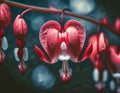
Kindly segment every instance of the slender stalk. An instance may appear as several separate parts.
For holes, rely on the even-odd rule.
[[[26,13],[32,10],[30,9],[32,8],[29,8],[25,10],[21,13],[20,17],[21,17]]]
[[[12,1],[6,0],[0,0],[0,2],[2,2],[12,6],[18,7],[26,9],[31,8],[31,10],[32,10],[40,12],[45,12],[52,13],[61,14],[63,11],[61,10],[52,10],[48,8],[39,7],[30,5],[23,4]],[[64,12],[64,15],[66,15],[75,17],[80,18],[93,23],[98,25],[102,25],[101,22],[95,20],[84,16],[78,15],[71,12],[65,11]]]
[[[5,3],[12,6],[26,9],[31,8],[31,10],[32,10],[40,12],[45,12],[52,13],[61,14],[63,11],[61,10],[54,10],[47,8],[39,7],[25,4],[18,3],[13,1],[5,0],[0,0],[0,2]],[[66,15],[78,18],[91,22],[97,25],[98,25],[102,26],[106,28],[115,34],[119,36],[118,34],[113,27],[104,25],[101,21],[98,21],[91,18],[89,18],[85,16],[78,15],[71,12],[65,11],[64,11],[64,15]]]

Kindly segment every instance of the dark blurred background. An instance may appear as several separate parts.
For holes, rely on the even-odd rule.
[[[94,83],[92,79],[92,74],[93,66],[90,61],[89,59],[82,63],[77,64],[70,61],[69,62],[70,66],[73,70],[73,75],[71,81],[67,84],[63,84],[60,79],[58,71],[61,67],[61,62],[59,61],[55,64],[51,65],[41,62],[37,56],[36,57],[35,53],[33,49],[35,44],[41,47],[42,48],[39,41],[39,30],[40,28],[46,21],[51,20],[55,20],[59,22],[61,22],[60,17],[60,15],[51,13],[47,13],[32,11],[24,15],[23,17],[26,21],[28,25],[28,29],[29,29],[27,36],[27,40],[26,47],[28,48],[29,54],[29,59],[26,63],[28,67],[26,73],[22,76],[18,71],[18,67],[17,69],[18,62],[15,61],[14,54],[14,48],[16,48],[15,38],[12,27],[13,22],[16,16],[21,13],[24,9],[19,8],[11,6],[10,7],[12,15],[11,23],[9,25],[5,30],[5,35],[8,39],[9,47],[7,51],[5,51],[7,57],[6,61],[2,64],[0,64],[0,93],[89,93],[98,93],[97,91],[94,87]],[[81,0],[14,0],[15,2],[19,2],[25,4],[26,4],[43,7],[48,7],[52,5],[53,6],[59,9],[70,8],[72,12],[78,14],[86,16],[97,20],[101,20],[104,16],[108,17],[111,23],[111,25],[114,25],[114,22],[116,18],[120,17],[120,0],[84,0],[89,4],[83,7],[79,7],[79,5]],[[38,75],[34,74],[37,66],[44,66],[46,70],[42,70],[40,69],[41,72],[46,73],[44,77],[44,78],[48,77],[52,78],[48,81],[53,82],[53,85],[48,88],[45,87],[50,85],[49,84],[46,80],[46,84],[38,85],[37,86],[35,82],[37,81],[35,77],[33,79],[33,75]],[[74,19],[80,21],[84,26],[86,28],[87,36],[84,49],[86,47],[89,36],[95,33],[96,33],[97,27],[97,26],[93,24],[80,19],[74,18],[69,16],[65,16],[65,21],[66,21],[70,19]],[[114,35],[106,29],[102,27],[103,33],[104,31],[107,36],[111,44],[115,44],[119,46],[120,42],[120,38]],[[109,88],[109,84],[110,78],[106,84],[107,85],[105,89],[102,93],[112,93]]]

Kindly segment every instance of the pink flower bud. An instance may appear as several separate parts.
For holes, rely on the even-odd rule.
[[[120,35],[120,18],[118,19],[116,19],[115,24],[115,29]]]
[[[108,26],[110,24],[107,18],[108,17],[103,17],[102,20],[102,24],[106,26]]]
[[[10,22],[11,18],[11,13],[9,8],[7,4],[3,3],[1,4],[0,5],[0,30],[6,28]]]
[[[28,29],[27,25],[25,21],[21,16],[22,15],[18,15],[14,21],[13,26],[14,33],[17,38],[21,39],[25,38],[26,35],[28,31]]]

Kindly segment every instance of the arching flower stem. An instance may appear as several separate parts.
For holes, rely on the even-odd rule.
[[[0,2],[5,3],[12,6],[26,9],[31,8],[31,10],[41,12],[53,13],[60,14],[63,12],[63,10],[54,10],[47,8],[39,7],[25,4],[22,4],[17,2],[6,0],[0,0]],[[105,25],[100,21],[95,20],[91,18],[89,18],[85,16],[75,14],[71,12],[65,11],[64,11],[64,15],[66,15],[78,18],[88,21],[97,25],[98,25],[102,26],[106,28],[115,34],[119,36],[116,32],[114,28],[113,27],[109,25],[107,26]]]

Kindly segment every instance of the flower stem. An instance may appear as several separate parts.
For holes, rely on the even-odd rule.
[[[36,11],[41,12],[45,12],[52,13],[61,14],[63,11],[64,10],[57,10],[59,11],[53,10],[52,10],[48,8],[39,7],[30,5],[23,4],[12,1],[6,0],[0,0],[0,2],[6,3],[6,4],[17,7],[22,8],[26,8],[24,9],[32,8],[30,9]],[[101,22],[95,20],[87,17],[75,14],[71,12],[65,11],[64,11],[64,15],[72,16],[75,17],[80,18],[93,23],[98,25],[102,25]]]
[[[63,11],[64,10],[54,10],[47,8],[40,7],[29,5],[16,2],[7,0],[0,0],[0,2],[5,3],[12,6],[26,9],[31,8],[31,10],[39,12],[45,12],[52,13],[61,14]],[[116,32],[114,28],[109,25],[109,26],[104,25],[101,21],[98,21],[88,17],[80,15],[75,14],[71,12],[65,11],[64,11],[64,15],[72,16],[78,18],[88,21],[97,25],[102,26],[106,28],[115,34],[119,36]]]
[[[32,8],[29,8],[25,10],[21,13],[20,17],[21,17],[26,13],[32,10]]]

